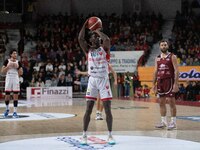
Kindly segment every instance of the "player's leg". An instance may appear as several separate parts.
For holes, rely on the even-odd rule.
[[[93,108],[95,102],[92,100],[88,100],[87,103],[85,114],[83,120],[83,124],[84,122],[83,127],[83,131],[86,132],[87,131],[90,120],[90,118]]]
[[[20,90],[19,79],[13,79],[12,84],[13,82],[13,103],[14,107],[13,118],[18,118],[19,116],[17,114],[18,100]]]
[[[18,100],[18,98],[19,92],[13,92],[13,105],[14,107],[13,118],[18,118],[19,116],[17,114]]]
[[[108,135],[108,144],[115,144],[115,142],[112,135],[112,129],[113,117],[111,111],[111,104],[112,94],[109,81],[108,79],[104,79],[104,81],[101,81],[99,85],[100,87],[100,96],[103,103],[103,106],[105,110],[106,118],[107,125],[108,131],[109,132]]]
[[[176,121],[176,113],[177,111],[175,101],[175,97],[169,97],[169,101],[171,116],[171,120],[168,127],[168,130],[176,129],[177,128]]]
[[[166,88],[164,84],[165,81],[162,79],[161,79],[157,81],[157,90],[159,97],[159,104],[160,108],[161,122],[157,125],[154,127],[159,128],[165,128],[167,125],[167,120],[166,115],[167,111],[166,106],[166,99],[165,94],[167,89]]]
[[[85,114],[83,120],[83,136],[81,142],[82,145],[86,145],[87,143],[87,132],[86,134],[89,125],[90,119],[91,114],[94,106],[95,100],[96,100],[98,95],[98,91],[95,85],[96,82],[94,81],[97,79],[95,79],[91,77],[90,77],[88,81],[88,85],[86,95],[86,101],[87,99],[86,105],[86,109]]]
[[[96,105],[97,106],[96,110],[97,108],[96,113],[96,118],[94,119],[99,120],[100,120],[100,114],[101,116],[100,111],[100,96],[99,93],[97,98]]]
[[[157,126],[156,124],[156,128],[165,128],[167,125],[167,119],[166,115],[167,111],[166,106],[166,97],[160,97],[160,99],[158,100],[160,100],[159,104],[160,108],[161,121]]]
[[[108,143],[111,144],[115,144],[115,140],[113,138],[112,134],[112,130],[113,118],[111,110],[111,101],[109,100],[105,101],[103,101],[103,105],[105,110],[106,117],[107,127],[109,132],[108,135]]]
[[[9,113],[9,106],[10,96],[10,92],[6,91],[5,94],[5,102],[6,108],[3,115],[5,117],[7,117]]]
[[[103,120],[102,112],[103,110],[103,105],[100,99],[100,95],[98,93],[97,101],[97,105],[96,118],[94,119],[99,120]]]
[[[100,120],[103,120],[103,115],[102,112],[103,114],[103,109],[104,107],[102,101],[100,101],[100,106],[99,110],[100,114]]]
[[[85,114],[83,120],[83,135],[81,140],[81,144],[83,145],[87,145],[87,132],[90,120],[90,118],[93,108],[95,102],[92,100],[88,100],[87,103]]]
[[[5,83],[5,100],[6,110],[4,112],[3,116],[6,117],[8,116],[9,112],[9,103],[10,99],[11,87],[11,83],[9,78],[6,78]]]

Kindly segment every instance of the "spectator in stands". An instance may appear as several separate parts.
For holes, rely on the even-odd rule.
[[[124,77],[124,84],[125,88],[124,95],[125,93],[124,97],[127,98],[125,97],[130,97],[130,87],[131,81],[131,77],[129,73],[130,72],[126,72],[125,76]]]
[[[143,90],[142,85],[140,85],[136,88],[134,96],[136,98],[142,98],[143,96]]]
[[[66,67],[66,66],[63,61],[62,61],[58,67],[59,71],[64,71],[65,73]]]
[[[149,98],[150,96],[150,87],[149,89],[148,85],[144,85],[143,92],[144,98]]]
[[[177,99],[181,100],[185,100],[186,98],[186,89],[183,84],[180,84],[179,86],[179,90],[177,94]]]
[[[140,84],[138,72],[136,70],[133,74],[132,80],[133,80],[132,84],[133,82],[133,93],[135,93],[136,88],[139,87]]]
[[[194,94],[193,83],[190,81],[189,81],[187,86],[186,86],[187,100],[192,101],[194,101]]]
[[[73,86],[73,79],[71,75],[72,74],[67,74],[66,80],[67,86]]]
[[[26,91],[27,87],[31,86],[30,85],[28,81],[29,80],[24,80],[20,85],[20,98],[26,98]]]
[[[37,82],[36,80],[36,87],[45,87],[45,85],[42,79],[40,78],[39,77]]]
[[[58,80],[56,75],[53,75],[51,79],[51,85],[49,86],[53,87],[56,87],[58,83]]]
[[[65,78],[65,74],[61,74],[58,81],[57,86],[67,86],[66,79]]]
[[[81,92],[85,92],[87,88],[88,80],[88,76],[86,76],[82,75],[80,78],[80,90]]]
[[[121,97],[123,92],[123,88],[124,78],[121,73],[119,75],[118,73],[117,80],[117,95],[119,99]]]

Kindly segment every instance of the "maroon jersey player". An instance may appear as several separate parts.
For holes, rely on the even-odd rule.
[[[169,46],[167,41],[166,40],[162,40],[161,42],[160,40],[159,46],[161,51],[160,55],[156,57],[155,62],[155,68],[153,80],[153,88],[154,92],[158,94],[160,102],[160,106],[161,122],[160,124],[156,125],[156,128],[163,128],[168,127],[169,130],[177,128],[176,127],[176,112],[175,97],[175,93],[178,92],[178,76],[179,74],[177,62],[177,57],[173,54],[169,52],[168,51]],[[167,113],[166,106],[166,100],[170,101],[169,102],[171,115],[171,120],[169,124],[167,124],[166,111]]]

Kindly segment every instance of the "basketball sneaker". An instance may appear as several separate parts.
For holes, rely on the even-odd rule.
[[[9,111],[10,110],[6,109],[3,115],[5,119],[5,117],[8,117]]]
[[[98,113],[100,112],[96,113],[96,118],[94,119],[99,120],[103,120],[102,113]]]
[[[115,145],[116,143],[114,139],[111,135],[109,135],[108,140],[107,140],[109,145]]]
[[[87,145],[87,136],[86,135],[82,137],[81,140],[80,144],[83,145]]]
[[[170,130],[177,129],[176,123],[171,121],[169,124],[168,128],[166,129]]]
[[[19,117],[16,112],[14,112],[12,117],[15,118],[19,118]]]
[[[155,126],[155,128],[159,129],[163,129],[168,126],[167,125],[167,124],[163,122],[161,122]]]

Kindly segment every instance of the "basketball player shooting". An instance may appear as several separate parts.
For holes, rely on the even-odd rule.
[[[87,144],[87,132],[90,120],[90,118],[93,108],[94,104],[97,99],[99,93],[101,101],[103,102],[104,110],[105,108],[106,119],[108,130],[109,131],[108,136],[108,144],[115,144],[115,142],[112,136],[112,127],[113,119],[111,111],[111,103],[112,95],[108,74],[109,74],[108,65],[110,57],[110,40],[108,36],[102,32],[101,33],[102,25],[101,21],[99,18],[95,17],[91,17],[85,22],[79,34],[78,40],[81,47],[87,57],[88,61],[88,73],[89,77],[87,90],[86,95],[86,100],[87,104],[85,114],[83,120],[83,136],[81,142],[82,146]],[[90,33],[87,37],[86,35],[86,29],[88,28],[90,29]],[[101,43],[102,40],[102,45]]]

